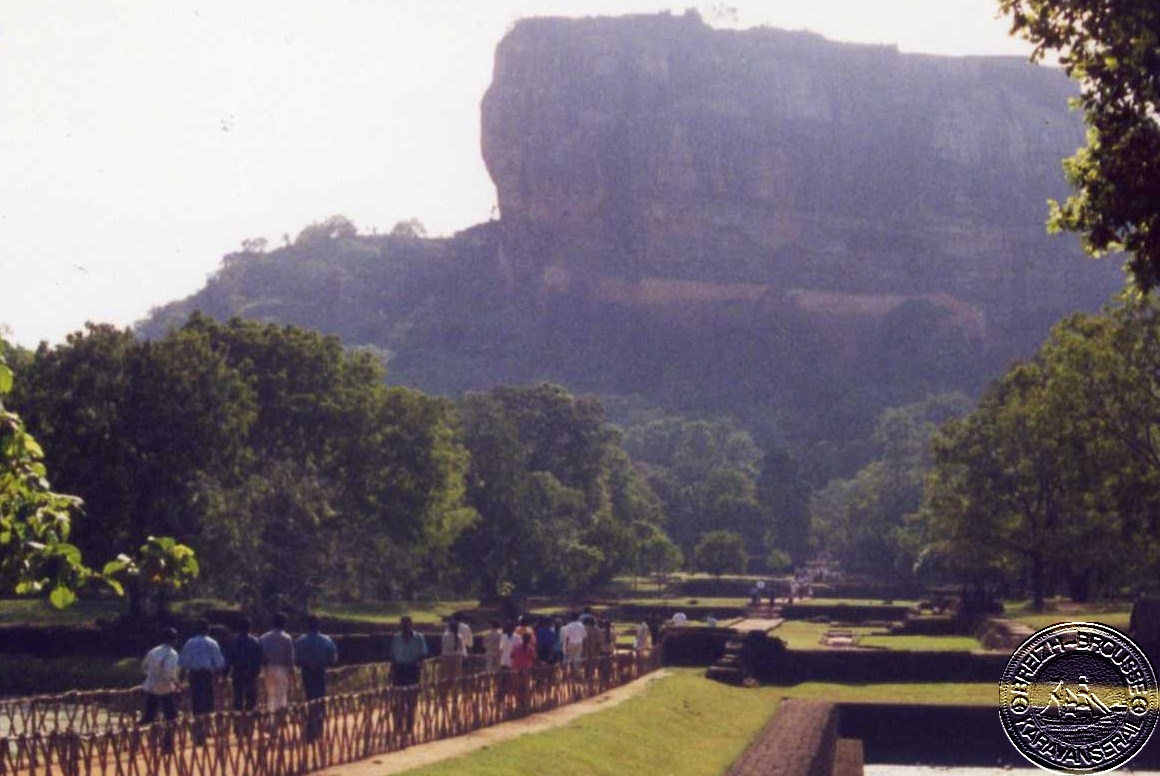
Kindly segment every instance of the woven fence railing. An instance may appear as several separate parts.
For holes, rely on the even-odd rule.
[[[137,727],[131,710],[117,711],[117,725],[108,720],[68,729],[0,736],[0,776],[294,776],[400,749],[405,746],[439,740],[592,697],[644,675],[659,666],[659,654],[624,652],[593,659],[574,667],[540,666],[521,672],[473,673],[448,681],[427,681],[413,687],[380,686],[355,692],[333,692],[321,701],[295,703],[274,713],[221,711],[198,718],[182,713],[176,722]]]
[[[0,736],[72,732],[91,734],[113,731],[133,726],[144,705],[144,693],[140,688],[71,691],[61,694],[0,698]],[[333,694],[350,694],[386,687],[390,671],[390,662],[336,667],[327,670],[327,685]],[[232,689],[228,679],[220,678],[215,683],[215,702],[217,711],[225,712],[232,709]],[[289,695],[290,702],[297,703],[304,700],[304,694],[296,672],[292,679]],[[421,682],[426,683],[437,680],[437,661],[427,661]],[[189,695],[181,692],[176,699],[179,710],[189,714]],[[466,662],[465,671],[482,670],[482,659],[471,656]],[[266,705],[264,684],[258,683],[258,705]]]

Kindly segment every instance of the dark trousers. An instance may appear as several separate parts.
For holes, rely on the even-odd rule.
[[[305,699],[308,703],[305,736],[308,741],[316,740],[322,732],[325,713],[326,673],[324,668],[302,666],[301,673]]]
[[[401,734],[410,735],[414,728],[422,667],[420,663],[394,663],[392,683],[395,688],[396,697],[395,718],[396,730]]]
[[[250,677],[242,677],[234,676],[233,681],[233,708],[237,711],[252,711],[257,707],[258,693],[258,675]]]
[[[162,739],[162,751],[167,753],[173,751],[174,732],[172,723],[176,720],[177,714],[175,699],[175,694],[161,694],[145,693],[145,708],[139,724],[143,726],[152,724],[160,710],[164,718],[164,725],[161,733]]]
[[[189,671],[190,697],[191,711],[195,717],[202,716],[212,713],[215,707],[213,682],[214,674],[212,670],[206,669]],[[192,729],[194,743],[204,743],[206,737],[205,720],[195,720]]]
[[[237,713],[235,723],[235,732],[240,737],[247,735],[251,729],[252,713],[256,709],[258,698],[258,675],[248,676],[233,675],[233,708]]]

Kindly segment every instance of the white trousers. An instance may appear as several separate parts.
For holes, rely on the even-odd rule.
[[[288,694],[291,676],[291,668],[282,666],[266,666],[264,670],[264,679],[266,694],[267,708],[274,711],[288,706]]]

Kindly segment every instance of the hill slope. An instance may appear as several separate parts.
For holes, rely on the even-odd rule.
[[[903,55],[890,48],[830,43],[814,35],[773,30],[716,31],[689,14],[581,20],[541,19],[519,22],[498,46],[494,81],[482,105],[483,154],[497,187],[503,217],[445,239],[359,235],[342,219],[307,228],[295,243],[272,252],[231,254],[201,292],[156,310],[141,330],[155,334],[196,308],[218,317],[237,314],[310,326],[383,351],[393,381],[450,394],[500,383],[551,379],[582,391],[639,397],[642,403],[687,412],[732,414],[766,445],[806,449],[822,441],[842,442],[854,461],[877,411],[944,390],[975,390],[1013,357],[1030,353],[1056,319],[1072,311],[1097,309],[1123,282],[1116,265],[1085,260],[1073,240],[1044,234],[1045,199],[1066,193],[1059,162],[1083,142],[1081,121],[1065,107],[1072,86],[1061,73],[1012,60]]]

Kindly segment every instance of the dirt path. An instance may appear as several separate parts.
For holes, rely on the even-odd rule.
[[[387,776],[467,754],[522,735],[539,732],[562,726],[589,713],[612,707],[640,693],[650,683],[669,674],[661,669],[599,696],[517,720],[496,725],[456,737],[414,746],[397,752],[379,755],[360,761],[319,771],[317,776]]]

